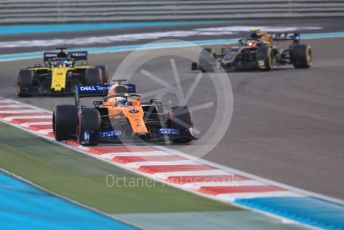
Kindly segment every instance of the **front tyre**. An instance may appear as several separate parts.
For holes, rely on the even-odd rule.
[[[274,68],[274,60],[273,55],[272,48],[267,46],[262,46],[257,49],[256,54],[257,63],[257,67],[259,70],[263,70],[263,69],[268,71]]]
[[[19,97],[23,97],[28,96],[28,94],[32,85],[33,78],[34,76],[34,72],[31,70],[24,69],[19,71],[17,80],[16,89],[16,95]]]
[[[87,146],[93,146],[98,144],[98,137],[100,132],[101,124],[101,120],[100,116],[99,111],[95,109],[85,108],[80,110],[78,114],[77,125],[77,142],[82,145]]]
[[[269,71],[270,70],[272,69],[274,65],[273,62],[273,58],[272,51],[271,47],[267,47],[266,54],[266,58],[264,62],[265,69]]]
[[[76,133],[77,115],[78,110],[77,106],[73,105],[59,105],[54,108],[53,113],[53,131],[55,135],[55,139],[58,141],[67,140],[73,138],[75,138]]]

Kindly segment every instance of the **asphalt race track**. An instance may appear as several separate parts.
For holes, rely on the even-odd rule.
[[[313,68],[305,70],[301,69],[296,70],[291,67],[280,67],[269,72],[262,71],[236,72],[229,73],[234,95],[234,108],[233,117],[229,128],[219,145],[203,158],[211,161],[276,181],[333,197],[344,199],[344,184],[341,180],[344,173],[343,163],[344,159],[343,151],[344,147],[344,76],[343,72],[344,56],[343,52],[344,42],[342,38],[306,40],[312,47],[314,60]],[[41,61],[36,59],[7,62],[0,62],[0,78],[2,82],[0,89],[0,96],[15,99],[51,110],[55,105],[65,103],[73,103],[73,98],[57,98],[53,97],[25,98],[18,99],[15,95],[15,86],[18,70],[25,67]],[[187,89],[192,84],[198,73],[190,70],[190,61],[183,58],[172,56],[159,57],[145,64],[143,68],[167,82],[173,82],[173,78],[170,59],[175,59],[183,88]],[[210,76],[204,76],[189,103],[195,105],[216,99],[214,89],[211,85]],[[90,63],[104,64],[108,66],[111,75],[120,63],[129,53],[104,54],[90,55]],[[206,132],[213,116],[213,108],[208,108],[194,114],[196,128],[202,132]],[[136,72],[132,79],[137,84],[139,91],[147,92],[155,87],[148,80],[140,80],[145,77],[142,73]],[[207,143],[201,139],[193,144],[195,149]],[[155,51],[166,55],[165,50]],[[183,146],[171,146],[182,150]]]

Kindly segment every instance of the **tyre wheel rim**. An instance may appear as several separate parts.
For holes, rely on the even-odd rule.
[[[18,96],[21,92],[21,87],[17,85],[16,88],[16,93]]]
[[[307,51],[307,64],[310,65],[312,64],[312,52],[309,48]]]

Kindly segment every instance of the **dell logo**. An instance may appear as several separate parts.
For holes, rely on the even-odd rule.
[[[84,91],[96,91],[97,89],[93,86],[83,86],[79,88],[81,89],[79,90]]]

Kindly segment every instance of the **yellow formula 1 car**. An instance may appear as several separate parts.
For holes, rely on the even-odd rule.
[[[65,52],[65,48],[58,48],[59,52],[46,52],[43,54],[44,58],[44,66],[38,64],[19,71],[19,75],[17,81],[17,85],[16,92],[19,97],[38,95],[69,95],[74,93],[75,87],[77,85],[85,86],[88,85],[102,85],[108,81],[108,77],[107,68],[104,66],[93,66],[87,64],[87,51]]]

